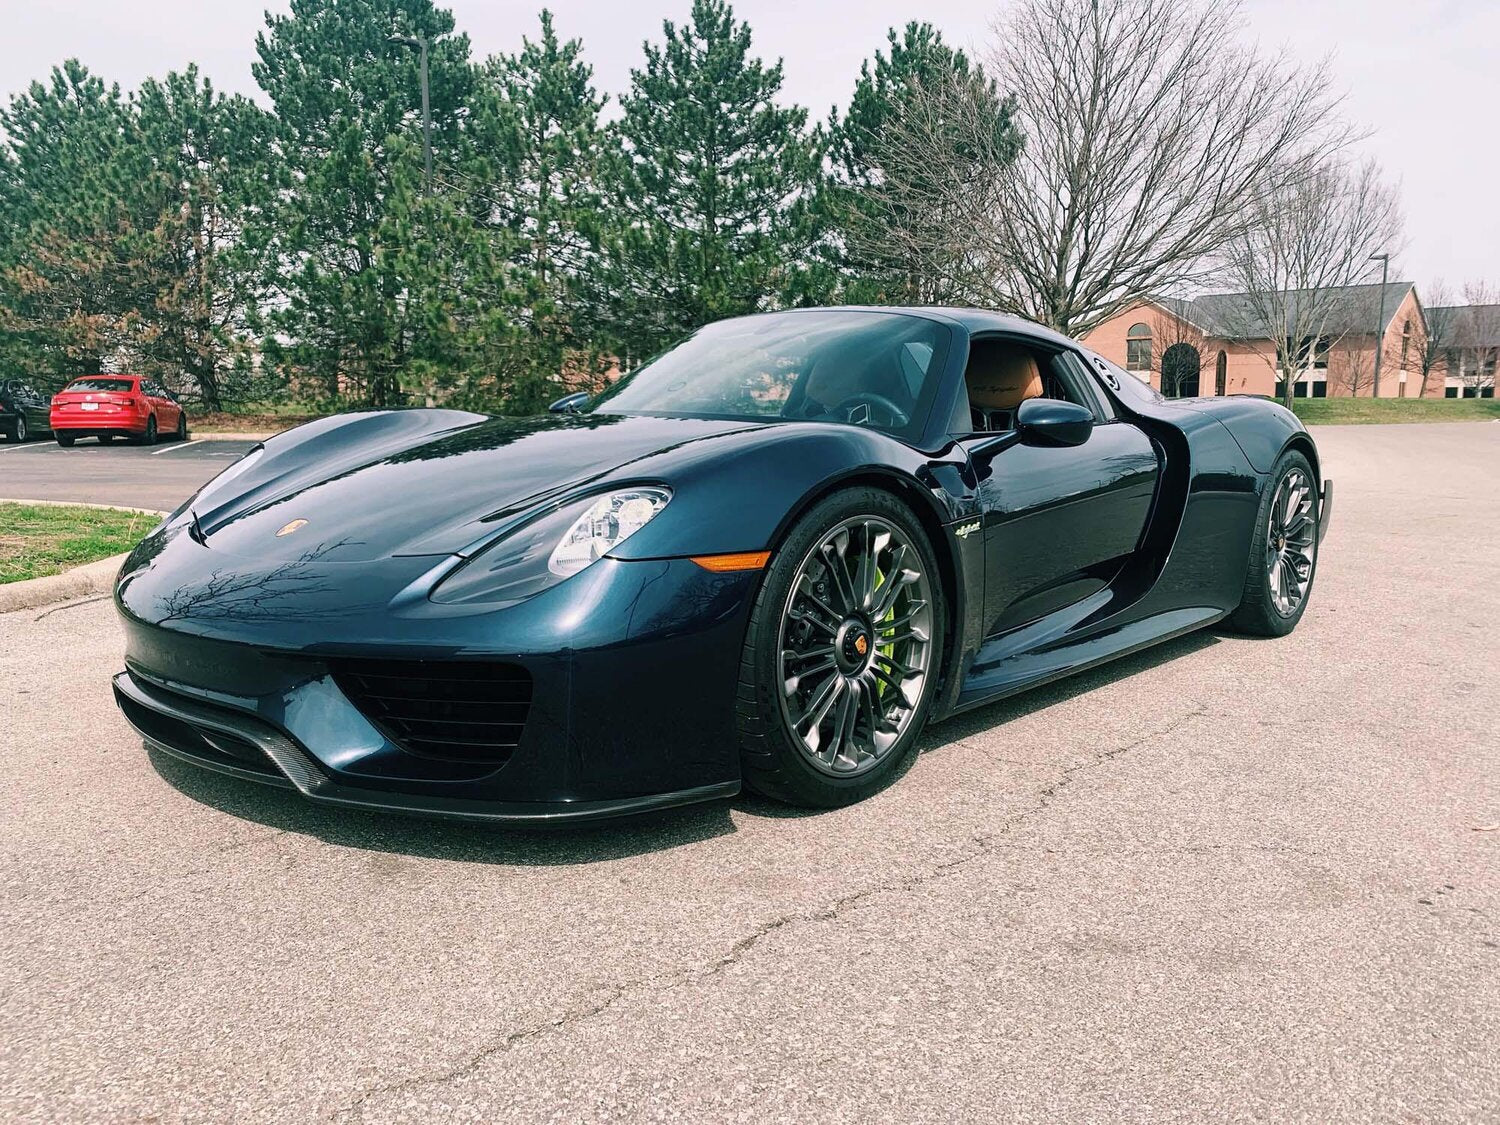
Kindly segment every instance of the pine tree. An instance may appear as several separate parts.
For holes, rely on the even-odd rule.
[[[896,149],[902,130],[944,128],[943,121],[914,123],[906,119],[915,104],[930,105],[961,98],[987,119],[994,136],[994,150],[1014,158],[1022,143],[1010,102],[1002,97],[991,79],[960,50],[948,46],[933,25],[912,21],[900,32],[888,30],[888,55],[879,51],[863,64],[844,119],[834,115],[831,126],[834,178],[826,201],[841,244],[846,299],[862,303],[939,303],[964,297],[951,289],[951,270],[943,267],[942,244],[949,241],[931,215],[946,186],[932,179],[948,172]],[[956,130],[951,140],[956,145],[964,142]]]
[[[140,183],[158,217],[152,236],[155,243],[145,263],[155,299],[139,312],[148,330],[141,343],[142,369],[201,401],[206,410],[221,410],[227,401],[252,396],[247,320],[257,300],[265,265],[265,233],[271,171],[264,161],[271,122],[248,98],[219,96],[191,65],[187,71],[145,81],[134,99],[137,133],[151,172]]]
[[[453,16],[426,0],[292,0],[290,16],[268,16],[268,29],[258,37],[254,75],[274,104],[278,125],[277,151],[288,175],[274,224],[280,298],[269,317],[266,356],[292,373],[304,387],[320,386],[329,398],[345,395],[380,406],[401,402],[407,368],[428,344],[413,338],[414,326],[434,324],[453,293],[444,287],[455,280],[484,285],[455,263],[473,262],[472,231],[457,220],[467,198],[461,162],[469,146],[463,133],[475,80],[467,36],[455,34]],[[411,191],[411,168],[421,168],[419,79],[417,54],[387,41],[394,32],[428,39],[435,174],[432,200]],[[431,391],[432,365],[412,373],[412,391]],[[442,222],[430,232],[422,225],[441,216]]]
[[[592,87],[592,68],[583,62],[580,40],[559,41],[550,11],[542,10],[540,40],[524,39],[519,53],[492,57],[485,70],[495,97],[499,158],[495,163],[508,179],[493,190],[494,220],[513,235],[510,258],[521,293],[520,322],[527,332],[525,364],[530,376],[510,396],[516,409],[537,408],[574,386],[571,376],[586,384],[602,364],[592,345],[597,320],[587,299],[587,284],[597,271],[602,139],[600,116],[606,102]]]
[[[142,259],[150,253],[156,216],[139,184],[145,171],[135,122],[117,86],[107,86],[76,60],[54,69],[49,83],[35,82],[0,112],[0,127],[8,141],[5,233],[0,248],[0,331],[5,337],[0,349],[28,376],[45,385],[56,385],[73,375],[104,370],[130,345],[141,320],[137,310],[150,299],[142,284]]]
[[[664,22],[664,42],[645,45],[645,66],[632,72],[632,91],[622,99],[623,115],[614,134],[618,145],[611,172],[606,299],[613,315],[613,336],[628,361],[645,357],[705,322],[770,306],[794,291],[817,234],[811,202],[819,171],[818,139],[806,129],[807,111],[775,104],[783,80],[781,63],[768,67],[750,55],[751,31],[723,0],[695,0],[688,26]]]

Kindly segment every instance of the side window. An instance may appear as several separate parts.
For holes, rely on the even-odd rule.
[[[1014,428],[1014,412],[1025,399],[1045,396],[1044,375],[1046,358],[1012,339],[972,339],[964,378],[970,406],[973,432],[1000,432]]]
[[[1115,421],[1117,417],[1110,399],[1101,389],[1089,369],[1088,363],[1080,355],[1069,352],[1059,356],[1057,361],[1066,378],[1075,388],[1078,393],[1070,398],[1094,411],[1097,422]]]

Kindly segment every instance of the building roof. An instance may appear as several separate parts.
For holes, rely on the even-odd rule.
[[[1483,305],[1458,305],[1434,306],[1428,310],[1429,318],[1442,315],[1450,326],[1450,334],[1463,333],[1464,339],[1460,341],[1455,339],[1453,343],[1471,347],[1500,347],[1500,305],[1487,304]]]
[[[1273,338],[1281,333],[1272,330],[1255,312],[1252,301],[1246,293],[1206,294],[1187,301],[1176,301],[1187,310],[1179,313],[1170,299],[1156,301],[1211,335],[1235,338]],[[1332,336],[1373,333],[1376,319],[1380,314],[1382,286],[1378,283],[1340,287],[1340,300],[1330,314],[1326,330]],[[1384,286],[1384,314],[1380,330],[1383,335],[1412,284],[1408,281],[1393,281]],[[1290,292],[1290,301],[1294,309],[1299,294],[1308,290]]]

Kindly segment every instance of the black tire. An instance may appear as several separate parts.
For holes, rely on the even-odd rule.
[[[180,412],[175,432],[175,441],[184,442],[188,439],[188,431],[187,420],[185,412]]]
[[[156,445],[158,439],[157,424],[156,417],[153,415],[148,418],[147,426],[145,433],[141,439],[141,444],[148,446]]]
[[[55,439],[58,445],[65,448],[69,448],[73,446],[76,440],[76,435],[70,433],[60,432],[55,432]]]
[[[1297,450],[1287,450],[1278,461],[1269,478],[1258,509],[1241,603],[1228,621],[1231,627],[1246,634],[1271,637],[1286,636],[1296,627],[1306,609],[1316,577],[1320,512],[1316,476],[1307,457]],[[1311,492],[1305,512],[1306,527],[1298,527],[1298,541],[1305,535],[1307,544],[1290,544],[1273,507],[1279,508],[1278,501],[1284,487],[1300,480]],[[1306,551],[1307,572],[1294,603],[1288,609],[1289,595],[1275,587],[1275,581],[1296,583],[1301,578],[1297,558]],[[1280,576],[1273,580],[1273,568],[1282,567]],[[1298,568],[1289,573],[1284,567]],[[1279,524],[1273,533],[1272,523]]]
[[[918,519],[899,499],[882,490],[861,486],[836,493],[816,504],[777,545],[754,604],[743,650],[736,713],[743,778],[749,787],[768,797],[800,806],[830,808],[855,803],[886,787],[914,751],[938,687],[946,625],[946,598],[933,549]],[[842,692],[850,698],[848,744],[854,747],[861,722],[870,750],[851,776],[834,776],[832,763],[819,767],[794,730],[783,690],[785,671],[782,660],[783,621],[797,620],[790,614],[792,586],[827,537],[851,521],[868,535],[871,519],[905,541],[901,561],[893,562],[905,574],[922,568],[910,594],[899,594],[907,608],[919,604],[928,635],[921,642],[926,666],[915,702],[886,693],[862,683],[861,690]],[[887,721],[887,705],[905,713],[898,736],[885,750],[876,749],[875,727]],[[869,633],[870,667],[882,659],[884,633]],[[881,621],[896,627],[894,608]],[[877,582],[889,582],[876,563]],[[856,746],[852,756],[858,761],[862,750]],[[878,724],[870,706],[880,709]],[[843,674],[838,665],[831,675]],[[830,639],[828,652],[838,643]]]
[[[15,421],[14,427],[10,436],[12,441],[18,443],[23,443],[29,439],[29,433],[27,423],[25,417],[18,415]]]

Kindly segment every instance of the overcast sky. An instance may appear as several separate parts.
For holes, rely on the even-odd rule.
[[[1500,146],[1495,122],[1500,6],[1493,0],[1247,0],[1248,34],[1268,46],[1283,46],[1310,62],[1329,54],[1350,117],[1374,131],[1366,147],[1401,186],[1407,221],[1407,245],[1394,264],[1420,287],[1444,277],[1454,286],[1484,277],[1500,283]],[[222,89],[255,94],[250,65],[267,0],[50,0],[46,3],[10,4],[0,42],[0,91],[14,93],[70,55],[124,88],[193,60]],[[886,29],[915,17],[931,21],[955,44],[983,50],[997,2],[990,0],[737,0],[736,14],[750,22],[761,57],[786,61],[785,97],[821,115],[847,98],[861,61],[883,44]],[[564,37],[581,37],[600,91],[625,89],[645,38],[658,38],[662,18],[684,19],[691,0],[551,0],[558,28]],[[450,0],[460,29],[469,33],[476,57],[517,49],[523,34],[533,33],[541,0]]]

